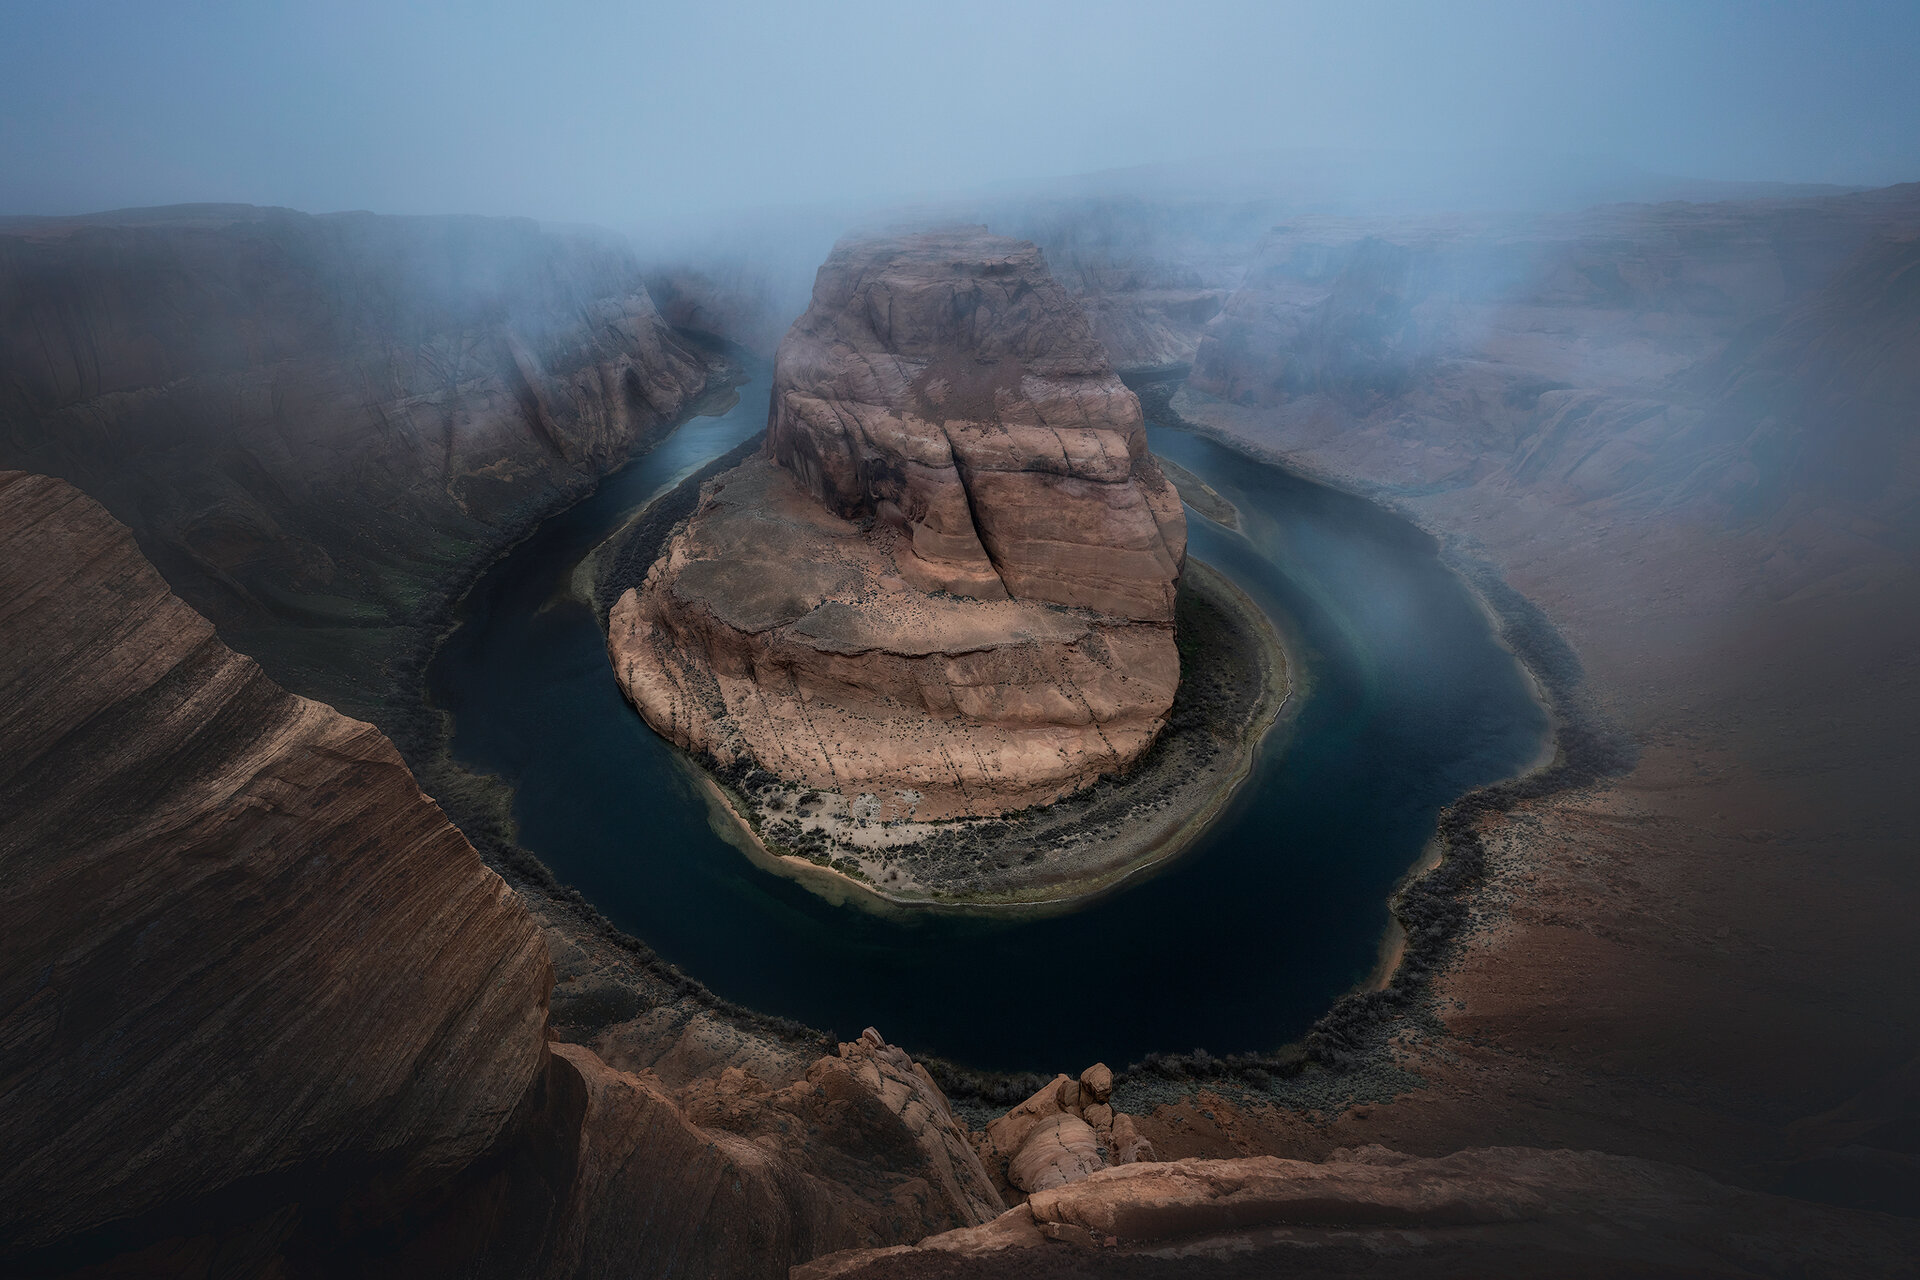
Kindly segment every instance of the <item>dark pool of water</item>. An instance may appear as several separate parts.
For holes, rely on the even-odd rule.
[[[520,841],[614,921],[725,998],[850,1036],[872,1024],[893,1041],[979,1067],[1052,1071],[1200,1047],[1216,1053],[1273,1048],[1294,1038],[1375,964],[1392,887],[1421,853],[1440,807],[1469,789],[1514,773],[1535,755],[1548,728],[1514,659],[1498,645],[1475,601],[1418,530],[1372,504],[1259,464],[1185,432],[1152,429],[1153,449],[1193,470],[1241,508],[1244,533],[1231,534],[1189,511],[1192,552],[1228,573],[1279,623],[1309,679],[1290,733],[1270,744],[1236,803],[1184,858],[1068,915],[1034,919],[938,915],[901,919],[828,903],[754,864],[709,829],[708,811],[664,745],[620,697],[592,611],[567,594],[576,561],[639,504],[764,426],[768,384],[755,381],[725,419],[698,419],[540,529],[479,579],[429,672],[430,695],[455,716],[454,755],[514,783]]]

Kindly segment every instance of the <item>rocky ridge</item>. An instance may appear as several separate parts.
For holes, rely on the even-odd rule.
[[[1910,1223],[1732,1189],[1689,1170],[1592,1152],[1490,1147],[1425,1158],[1368,1146],[1336,1151],[1320,1163],[1265,1156],[1139,1164],[1107,1169],[1040,1192],[986,1226],[954,1231],[910,1246],[836,1254],[794,1269],[793,1280],[891,1280],[908,1277],[1199,1276],[1216,1277],[1300,1276],[1619,1275],[1730,1277],[1781,1275],[1837,1277],[1888,1273],[1915,1237]]]
[[[1080,313],[1031,246],[971,231],[842,243],[819,273],[812,305],[781,343],[765,455],[709,483],[698,509],[641,584],[621,596],[609,615],[610,652],[625,693],[664,736],[722,762],[749,761],[785,779],[871,801],[873,818],[983,816],[1050,801],[1131,764],[1163,726],[1180,675],[1171,624],[1186,535],[1180,499],[1147,452],[1138,402],[1113,374]]]
[[[541,1068],[549,961],[534,924],[428,799],[378,730],[281,690],[171,594],[123,529],[67,484],[42,477],[0,472],[0,532],[7,584],[0,613],[0,786],[5,887],[3,1122],[11,1158],[0,1174],[0,1239],[32,1247],[264,1177],[376,1175],[403,1196],[467,1166],[495,1141]]]
[[[1394,218],[1288,223],[1216,326],[1189,386],[1172,403],[1192,428],[1391,503],[1433,533],[1500,611],[1506,633],[1541,656],[1537,671],[1633,741],[1619,777],[1466,797],[1442,822],[1471,889],[1457,946],[1410,1017],[1403,992],[1356,993],[1325,1019],[1322,1052],[1345,1063],[1420,1076],[1318,1120],[1223,1101],[1162,1109],[1148,1128],[1163,1154],[1214,1155],[1247,1149],[1323,1151],[1368,1140],[1433,1150],[1485,1140],[1600,1149],[1699,1167],[1726,1182],[1913,1214],[1913,1093],[1898,1083],[1920,1042],[1920,996],[1901,950],[1916,886],[1900,797],[1915,761],[1912,629],[1919,612],[1912,419],[1917,186],[1826,199],[1612,209],[1528,223]],[[1471,247],[1485,265],[1477,295],[1464,289],[1457,266]],[[1842,1111],[1868,1140],[1843,1139],[1821,1119]],[[1334,304],[1342,288],[1371,296],[1369,305]]]
[[[1912,259],[1913,187],[1834,199],[1739,205],[1610,206],[1581,213],[1523,218],[1298,219],[1273,229],[1253,258],[1242,284],[1202,337],[1179,411],[1196,420],[1242,412],[1299,442],[1364,458],[1373,483],[1416,492],[1468,485],[1503,470],[1519,483],[1640,515],[1701,503],[1746,519],[1760,507],[1776,506],[1806,479],[1859,498],[1888,463],[1911,469],[1911,460],[1886,456],[1890,420],[1911,390],[1908,363],[1887,358],[1905,340],[1903,261]],[[1825,381],[1803,393],[1789,386],[1796,374]],[[1881,454],[1867,455],[1869,430]]]
[[[57,1274],[99,1261],[139,1275],[202,1275],[217,1258],[240,1273],[489,1275],[710,1274],[775,1276],[819,1252],[985,1222],[1004,1207],[937,1085],[876,1033],[774,1079],[631,1062],[633,1039],[611,1038],[606,1052],[553,1041],[547,1014],[554,969],[537,922],[418,786],[379,730],[280,689],[169,590],[120,524],[62,480],[5,471],[0,483],[0,872],[0,1144],[15,1155],[0,1177],[0,1268]]]

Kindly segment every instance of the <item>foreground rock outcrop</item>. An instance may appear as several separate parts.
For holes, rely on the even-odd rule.
[[[1053,281],[1033,246],[971,231],[841,243],[819,273],[812,305],[780,345],[765,454],[711,482],[698,509],[639,587],[624,593],[609,615],[610,649],[624,691],[655,728],[684,748],[849,796],[872,795],[875,817],[987,815],[1054,799],[1135,761],[1163,726],[1180,675],[1171,622],[1186,542],[1181,500],[1148,454],[1138,402],[1111,371],[1080,310]]]
[[[1039,1192],[986,1227],[953,1231],[912,1246],[834,1255],[795,1269],[794,1280],[888,1280],[925,1277],[1209,1276],[1452,1276],[1471,1275],[1824,1276],[1894,1274],[1919,1236],[1912,1223],[1736,1190],[1687,1169],[1590,1152],[1488,1147],[1427,1159],[1372,1146],[1338,1151],[1321,1163],[1268,1157],[1133,1164]]]
[[[0,472],[0,534],[6,583],[0,615],[0,845],[7,926],[0,932],[0,1042],[5,1044],[0,1240],[27,1248],[266,1178],[334,1184],[377,1178],[401,1199],[464,1168],[494,1143],[544,1065],[548,954],[532,921],[417,786],[396,752],[374,728],[282,691],[169,592],[124,530],[69,485],[44,477]]]
[[[282,690],[170,591],[122,525],[64,481],[0,471],[0,1064],[0,1271],[58,1275],[97,1263],[137,1276],[400,1274],[416,1276],[782,1275],[792,1263],[828,1251],[987,1222],[1004,1208],[940,1090],[912,1060],[872,1032],[789,1079],[758,1080],[737,1069],[678,1089],[653,1071],[620,1069],[584,1046],[552,1043],[547,1018],[553,967],[536,921],[420,788],[379,730]]]

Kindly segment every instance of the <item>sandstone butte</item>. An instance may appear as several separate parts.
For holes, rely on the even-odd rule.
[[[1135,761],[1165,724],[1180,674],[1172,619],[1187,537],[1180,499],[1148,451],[1139,402],[1113,372],[1080,307],[1059,287],[1034,245],[966,230],[842,241],[818,272],[810,307],[779,344],[766,443],[761,454],[708,483],[696,512],[668,544],[643,583],[620,596],[609,616],[609,650],[624,692],[655,729],[682,747],[726,763],[750,761],[789,781],[878,801],[878,817],[984,816],[1055,800]]]

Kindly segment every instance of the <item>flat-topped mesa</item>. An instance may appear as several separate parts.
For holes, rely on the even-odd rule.
[[[1133,763],[1164,726],[1180,674],[1171,621],[1187,535],[1179,497],[1148,453],[1139,403],[1112,372],[1079,307],[1053,280],[1034,245],[969,231],[841,242],[819,273],[811,306],[779,346],[765,453],[708,483],[697,511],[670,540],[639,589],[626,591],[609,614],[609,646],[623,690],[656,729],[683,747],[857,799],[873,817],[986,816],[1053,800]]]
[[[899,566],[914,585],[984,599],[1014,598],[1085,607],[1118,617],[1169,622],[1186,540],[1181,502],[1149,455],[1138,401],[1113,372],[1079,305],[1056,283],[1034,245],[970,230],[887,239],[842,241],[818,273],[812,303],[779,347],[767,451],[829,509],[846,518],[873,516],[910,532]]]

